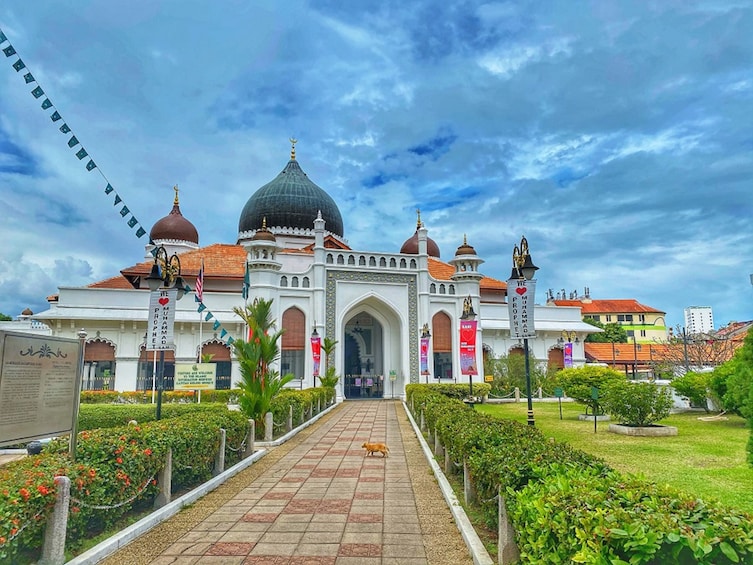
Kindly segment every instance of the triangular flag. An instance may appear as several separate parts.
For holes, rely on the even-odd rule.
[[[234,342],[235,341],[234,338],[230,337],[229,337],[227,341],[228,345],[232,345]]]
[[[37,86],[34,90],[31,91],[31,94],[36,98],[40,98],[44,93],[43,89],[41,87]]]
[[[217,330],[221,325],[222,324],[218,321],[215,321],[213,325],[213,330]]]
[[[130,211],[127,206],[123,206],[121,210],[120,211],[120,215],[123,217],[125,217]]]
[[[138,224],[138,220],[134,217],[132,216],[128,221],[128,226],[132,228],[137,224]]]
[[[136,236],[139,238],[146,234],[145,230],[141,227],[139,227],[139,228],[136,232]]]
[[[50,117],[53,122],[61,120],[62,118],[58,111],[55,111]]]
[[[199,313],[203,312],[206,308],[206,306],[202,303],[200,303],[197,309],[198,314]]]
[[[0,32],[0,43],[6,42],[7,38],[5,35],[1,30]]]
[[[115,200],[113,205],[116,205],[123,201],[122,200],[116,192]]]
[[[4,54],[8,57],[12,56],[12,55],[16,54],[16,52],[12,45],[9,46],[3,49]]]
[[[51,108],[53,104],[52,103],[49,99],[50,98],[46,98],[43,102],[41,106],[41,108],[45,110]]]
[[[13,68],[18,72],[24,68],[26,67],[26,66],[20,58],[13,64]]]
[[[224,338],[225,335],[227,335],[227,331],[223,328],[221,331],[220,336],[220,338]]]
[[[81,148],[76,154],[77,158],[80,160],[81,160],[87,156],[88,154],[85,149]]]
[[[96,165],[93,160],[90,159],[86,166],[87,171],[91,171],[96,168]]]
[[[211,312],[208,312],[205,317],[205,321],[208,321],[213,318],[213,316]]]
[[[31,73],[27,73],[24,76],[25,83],[28,84],[35,81],[35,80],[32,74]]]
[[[104,190],[104,191],[106,194],[110,194],[114,189],[109,182]]]
[[[65,134],[69,133],[71,130],[67,124],[65,123],[59,127],[60,131]]]
[[[71,137],[68,142],[68,146],[71,148],[78,144],[79,144],[79,142],[76,137],[75,135]]]

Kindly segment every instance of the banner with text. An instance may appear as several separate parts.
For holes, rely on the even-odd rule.
[[[421,337],[420,340],[420,367],[422,375],[429,375],[428,365],[428,361],[429,337]]]
[[[315,336],[311,338],[311,345],[313,360],[313,376],[315,377],[319,376],[320,372],[321,350],[321,336]]]
[[[564,368],[573,368],[573,345],[570,341],[564,344]]]
[[[534,321],[534,314],[535,280],[517,279],[510,278],[507,282],[508,304],[510,323],[510,332],[511,338],[517,339],[524,338],[531,338],[535,337]]]
[[[477,320],[460,320],[460,358],[461,374],[466,375],[478,375],[478,371],[476,365],[476,344]]]
[[[173,349],[174,343],[174,330],[175,312],[177,304],[177,297],[178,289],[161,289],[151,292],[150,296],[147,341],[147,350],[162,350]]]

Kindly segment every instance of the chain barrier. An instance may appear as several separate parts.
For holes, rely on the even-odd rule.
[[[240,448],[233,448],[232,446],[226,445],[226,449],[227,449],[233,452],[237,452],[244,451],[246,447],[246,440],[244,437],[244,439],[239,447]]]
[[[70,500],[81,507],[97,510],[108,510],[121,507],[132,502],[145,491],[148,486],[154,480],[155,474],[144,483],[144,484],[134,496],[120,503],[113,505],[89,505],[82,501],[71,496]]]
[[[44,514],[49,508],[44,508],[35,515],[26,523],[21,527],[17,529],[16,533],[8,537],[4,543],[0,543],[0,548],[8,545],[17,537],[29,526],[34,523],[36,523],[37,519]]]

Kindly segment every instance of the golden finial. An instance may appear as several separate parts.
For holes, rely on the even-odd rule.
[[[263,221],[261,230],[263,231],[267,231],[266,221],[266,217],[267,216],[263,217]]]
[[[177,183],[175,186],[174,184],[173,190],[175,191],[174,204],[175,205],[179,205],[179,200],[178,193],[179,191]]]
[[[463,245],[465,246],[469,245],[467,243],[467,237],[465,233],[464,236]]]
[[[420,209],[417,208],[416,210],[417,216],[417,230],[421,228],[422,226],[422,224],[420,214]]]
[[[291,160],[295,160],[296,159],[295,150],[295,145],[298,141],[296,138],[292,137],[288,139],[290,141],[292,145],[291,150]]]

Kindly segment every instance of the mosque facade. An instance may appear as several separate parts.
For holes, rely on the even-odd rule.
[[[246,336],[246,327],[234,310],[260,297],[271,301],[277,327],[284,330],[277,370],[297,376],[290,386],[305,388],[318,385],[315,372],[324,373],[324,353],[318,369],[315,362],[316,338],[328,337],[338,341],[331,361],[340,377],[337,387],[338,399],[403,397],[406,384],[418,382],[482,382],[485,357],[523,353],[522,341],[511,337],[506,283],[483,275],[480,269],[484,261],[462,235],[451,259],[442,261],[439,248],[418,216],[416,228],[397,253],[350,249],[344,234],[344,221],[334,200],[305,174],[296,158],[294,145],[288,162],[278,176],[252,194],[240,213],[237,242],[199,246],[199,230],[181,214],[177,187],[171,212],[153,225],[143,262],[123,269],[117,276],[82,287],[62,287],[49,300],[49,309],[33,317],[49,325],[53,336],[76,337],[81,329],[86,330],[83,388],[149,392],[154,388],[155,352],[147,349],[147,323],[150,292],[146,280],[154,263],[152,251],[156,245],[179,257],[182,277],[192,290],[203,267],[203,295],[200,303],[191,292],[178,301],[174,327],[174,349],[165,352],[165,387],[170,390],[176,364],[191,364],[208,357],[217,367],[217,388],[230,388],[241,378],[231,343]],[[530,354],[537,364],[584,364],[583,340],[595,328],[582,322],[580,308],[547,304],[534,306],[535,338],[529,339]],[[572,358],[564,352],[563,334],[572,345]]]

